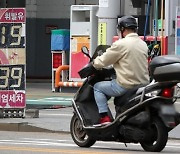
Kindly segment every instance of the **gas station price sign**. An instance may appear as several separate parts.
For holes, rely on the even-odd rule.
[[[26,66],[25,45],[25,29],[26,15],[25,8],[0,8],[0,108],[24,108],[25,106],[25,77],[26,75],[25,70]]]

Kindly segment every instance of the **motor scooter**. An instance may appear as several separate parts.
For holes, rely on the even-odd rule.
[[[84,82],[75,95],[72,101],[72,105],[74,109],[74,113],[70,123],[70,130],[73,141],[80,147],[90,147],[95,144],[96,141],[113,141],[125,143],[140,143],[142,147],[145,151],[155,152],[159,152],[163,150],[168,140],[168,133],[180,123],[180,117],[178,112],[177,112],[174,104],[178,97],[179,96],[174,96],[174,88],[180,81],[180,57],[167,55],[168,56],[160,56],[153,58],[149,66],[150,74],[154,81],[147,85],[138,85],[131,89],[121,96],[113,98],[116,113],[114,116],[110,110],[110,108],[108,113],[112,120],[110,124],[98,127],[96,125],[100,119],[97,106],[94,98],[93,87],[94,84],[100,81],[112,80],[115,76],[115,72],[113,68],[104,68],[100,70],[95,70],[91,63],[90,63],[79,71],[80,78],[86,78]],[[92,60],[101,53],[105,52],[106,47],[102,50],[96,50],[93,56],[91,57],[87,48],[82,46],[82,52]]]

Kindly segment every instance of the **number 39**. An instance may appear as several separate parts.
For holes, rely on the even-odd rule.
[[[0,76],[0,80],[4,80],[4,82],[3,82],[4,84],[0,84],[0,88],[7,88],[9,85],[9,80],[7,79],[11,78],[18,81],[16,83],[18,84],[13,84],[9,87],[14,88],[20,87],[21,83],[22,72],[22,68],[20,68],[16,67],[11,69],[11,70],[10,72],[10,68],[6,67],[1,67],[0,70],[4,72],[4,73],[5,74]],[[15,74],[15,71],[18,71],[18,75]]]

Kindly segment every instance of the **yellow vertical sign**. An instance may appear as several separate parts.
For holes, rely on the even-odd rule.
[[[106,34],[107,36],[106,31],[107,27],[107,23],[99,23],[98,28],[98,45],[106,45],[106,36],[107,38]]]

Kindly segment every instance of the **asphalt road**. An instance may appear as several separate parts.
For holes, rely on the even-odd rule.
[[[27,105],[39,105],[43,108],[43,104],[48,106],[54,104],[52,105],[58,106],[65,105],[65,108],[56,109],[40,110],[39,113],[39,118],[35,118],[15,119],[9,119],[6,121],[12,122],[17,121],[15,122],[24,123],[28,123],[29,125],[39,127],[47,130],[51,130],[53,132],[69,132],[69,125],[73,112],[73,110],[71,106],[71,99],[73,98],[74,94],[74,93],[67,92],[69,93],[60,92],[58,93],[52,92],[51,87],[51,83],[47,82],[43,83],[39,82],[35,83],[27,83]],[[180,125],[170,132],[170,138],[176,138],[180,139]],[[180,101],[175,102],[177,110],[178,111],[180,112]],[[113,103],[108,104],[110,105],[111,110],[114,114],[114,108]],[[3,118],[2,120],[0,118],[0,123],[2,121],[4,122]]]
[[[129,154],[150,153],[144,151],[139,144],[127,144],[127,148],[124,144],[115,142],[101,142],[97,141],[92,147],[88,148],[81,148],[76,145],[71,138],[70,134],[58,133],[44,133],[16,132],[12,132],[0,131],[0,153],[3,154],[51,154],[55,153],[62,154],[112,154]],[[178,140],[169,140],[165,148],[162,152],[168,154],[179,153],[180,149],[180,141]]]

